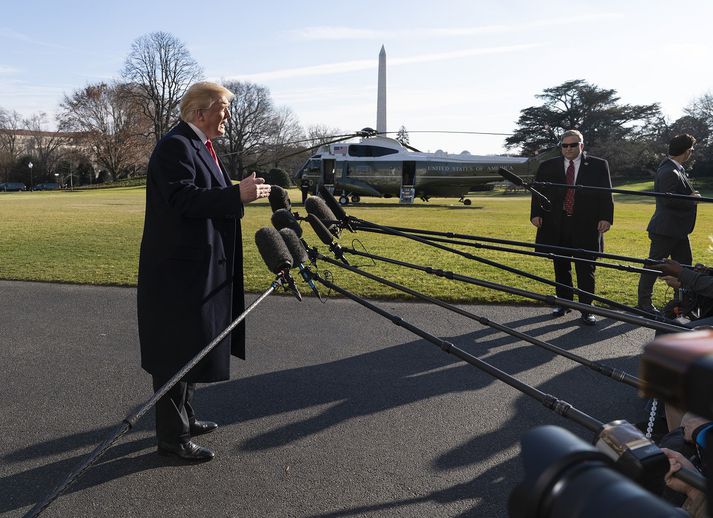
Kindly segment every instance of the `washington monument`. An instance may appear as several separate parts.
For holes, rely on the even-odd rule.
[[[382,45],[379,55],[378,76],[377,112],[377,116],[376,129],[378,133],[384,133],[387,131],[386,116],[386,55],[384,46]]]

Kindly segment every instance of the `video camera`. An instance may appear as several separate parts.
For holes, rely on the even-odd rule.
[[[654,495],[663,483],[663,476],[654,451],[657,447],[651,443],[639,445],[649,454],[640,455],[644,469],[636,473],[629,469],[630,462],[620,462],[628,453],[622,454],[618,462],[612,444],[621,443],[628,447],[641,443],[634,432],[628,437],[620,431],[616,440],[606,440],[607,428],[616,429],[617,422],[607,424],[597,438],[596,447],[587,443],[564,429],[553,426],[537,427],[522,437],[522,457],[525,473],[524,479],[511,493],[509,501],[509,515],[516,518],[565,517],[578,518],[600,516],[630,518],[636,516],[654,517],[687,516],[685,512]],[[708,329],[686,333],[661,335],[646,346],[640,362],[641,394],[645,397],[656,397],[673,406],[713,420],[713,330]],[[702,451],[705,465],[713,466],[713,447]],[[706,494],[709,502],[713,502],[713,487],[708,480]],[[713,429],[707,428],[705,443],[713,445]],[[643,472],[649,475],[642,479],[639,475]]]

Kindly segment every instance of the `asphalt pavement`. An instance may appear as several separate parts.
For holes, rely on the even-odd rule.
[[[200,417],[221,423],[218,431],[195,440],[217,452],[214,461],[191,466],[156,454],[151,411],[41,515],[49,517],[164,517],[168,516],[265,517],[506,517],[509,492],[522,479],[519,439],[528,429],[545,424],[559,425],[590,441],[592,434],[503,383],[349,299],[329,299],[325,305],[310,296],[299,304],[293,297],[271,295],[248,316],[248,361],[233,360],[231,381],[198,387],[194,401]],[[100,443],[151,396],[150,376],[140,369],[135,309],[135,289],[0,281],[0,388],[4,405],[0,426],[0,516],[22,516],[56,486]],[[634,390],[571,361],[437,307],[419,303],[375,302],[381,307],[604,422],[622,418],[634,422],[645,419],[644,403]],[[641,347],[654,337],[652,331],[604,318],[596,327],[580,326],[575,312],[554,321],[544,306],[463,306],[459,306],[583,356],[636,374]]]

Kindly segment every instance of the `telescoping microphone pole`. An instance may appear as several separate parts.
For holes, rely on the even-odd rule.
[[[370,225],[383,231],[388,234],[406,238],[441,250],[450,252],[475,261],[548,285],[558,287],[565,288],[579,295],[586,295],[592,299],[603,303],[611,307],[616,308],[646,317],[653,320],[662,320],[664,317],[653,315],[645,310],[631,307],[621,303],[616,302],[601,296],[570,286],[512,267],[450,247],[445,246],[431,241],[427,239],[394,230],[389,227],[378,225],[369,221]]]
[[[525,384],[485,362],[430,334],[394,315],[387,312],[316,274],[312,274],[315,280],[390,320],[396,325],[407,329],[438,346],[443,350],[479,368],[541,402],[548,408],[579,423],[589,430],[597,433],[597,446],[614,460],[617,468],[623,473],[650,489],[659,489],[663,481],[663,476],[668,470],[668,461],[663,453],[637,429],[625,421],[615,421],[606,425],[583,413],[565,402]],[[682,470],[675,476],[697,488],[705,488],[705,479],[692,470]],[[333,259],[330,263],[354,271],[351,267],[346,267]],[[314,248],[309,253],[316,258],[320,255]]]
[[[313,278],[324,286],[337,292],[349,298],[368,309],[391,321],[394,325],[402,327],[435,345],[445,352],[453,355],[541,402],[546,407],[564,417],[568,418],[590,430],[598,434],[604,424],[573,407],[572,405],[553,396],[546,394],[498,369],[490,364],[470,354],[451,343],[441,339],[404,320],[400,317],[388,312],[366,300],[324,278],[317,272],[313,272]]]
[[[398,290],[411,295],[424,301],[428,302],[476,321],[481,324],[515,337],[527,342],[574,361],[598,373],[635,388],[641,388],[641,380],[621,370],[597,362],[591,361],[552,344],[538,339],[509,327],[477,315],[441,300],[422,293],[355,267],[345,265],[340,262],[316,252],[315,258],[326,262]]]
[[[87,470],[126,433],[133,428],[142,416],[149,410],[202,359],[246,318],[263,300],[281,286],[287,284],[283,274],[278,274],[268,289],[264,292],[251,304],[216,337],[207,345],[188,363],[162,386],[154,394],[138,411],[127,416],[111,435],[95,448],[54,490],[28,512],[25,517],[35,517],[48,507],[74,482]]]
[[[652,320],[607,309],[560,298],[554,295],[543,295],[525,290],[467,276],[441,269],[418,265],[391,258],[384,257],[350,248],[342,248],[342,252],[413,269],[439,277],[471,284],[543,302],[549,305],[554,305],[591,313],[608,318],[660,331],[666,333],[674,333],[687,332],[692,330],[678,324]]]
[[[535,275],[500,263],[430,241],[424,238],[395,230],[390,227],[384,226],[371,222],[367,222],[347,215],[343,209],[334,198],[326,189],[322,189],[321,194],[329,208],[334,208],[331,212],[344,227],[353,230],[352,223],[357,222],[367,224],[382,231],[387,234],[402,237],[476,261],[527,278],[552,286],[564,288],[580,296],[585,295],[591,299],[601,302],[611,307],[616,308],[645,317],[652,320],[661,321],[668,320],[659,315],[653,315],[645,310],[628,306],[589,292]],[[319,234],[314,224],[315,231]]]
[[[646,265],[654,264],[658,261],[646,258],[638,258],[583,249],[578,249],[553,245],[538,244],[490,237],[438,231],[392,226],[391,229],[402,232],[419,235],[428,239],[432,236],[446,237],[452,239],[463,239],[516,246],[546,250],[551,250],[555,252],[567,253],[567,259],[570,259],[570,255],[586,255],[603,258],[631,262]],[[360,223],[353,223],[353,228],[356,230],[378,233],[386,233],[372,226],[367,222]],[[681,265],[690,268],[693,266],[687,265]]]
[[[669,465],[667,458],[659,448],[648,440],[632,425],[624,421],[616,421],[606,424],[577,409],[567,402],[545,393],[525,383],[484,361],[402,319],[398,316],[388,312],[379,307],[322,277],[317,273],[313,273],[314,280],[335,291],[349,298],[366,308],[389,320],[395,325],[408,330],[440,348],[444,352],[451,354],[538,401],[547,408],[595,433],[598,446],[615,461],[615,465],[624,473],[648,488],[660,487]],[[673,475],[704,492],[706,487],[706,480],[698,473],[684,468]]]
[[[317,203],[312,204],[312,208],[316,207],[315,214],[324,224],[334,228],[335,224],[348,229],[353,232],[360,230],[370,232],[395,235],[392,231],[413,234],[431,241],[444,242],[514,253],[527,253],[519,250],[484,246],[438,239],[429,236],[436,236],[445,237],[451,239],[463,239],[540,249],[569,254],[562,256],[537,252],[531,254],[552,259],[561,258],[575,261],[591,263],[595,261],[576,256],[583,255],[637,263],[649,266],[659,263],[659,260],[647,258],[638,258],[583,249],[577,249],[554,245],[537,244],[482,236],[391,226],[387,227],[349,216],[329,192],[322,185],[319,192],[328,207],[321,208]],[[614,265],[607,263],[600,262],[596,265],[638,273],[648,273],[659,274],[659,270],[639,269],[624,265]],[[693,265],[680,265],[685,268],[693,268]],[[317,201],[314,196],[307,201]],[[513,174],[517,178],[522,182],[520,178]],[[309,213],[310,208],[306,205]],[[338,238],[338,233],[334,233]]]
[[[613,188],[602,187],[581,185],[577,184],[573,185],[536,181],[529,184],[540,187],[551,187],[561,189],[588,190],[591,191],[604,191],[629,195],[656,197],[675,200],[683,200],[691,202],[696,202],[709,203],[713,202],[713,198],[671,193],[665,193],[649,191],[635,191]]]
[[[466,246],[479,249],[490,250],[542,258],[552,260],[558,259],[590,264],[594,264],[599,267],[615,269],[632,273],[643,274],[653,274],[658,275],[662,273],[658,270],[654,270],[626,265],[609,263],[580,257],[559,255],[553,253],[522,250],[491,245],[468,241],[462,241],[451,238],[443,238],[428,236],[424,239],[435,242]],[[385,233],[377,230],[378,233]]]
[[[709,198],[682,194],[654,192],[650,191],[635,191],[606,187],[579,185],[572,185],[538,181],[526,182],[520,177],[511,171],[504,168],[499,168],[498,173],[505,179],[516,185],[524,188],[531,192],[536,193],[536,197],[543,198],[549,202],[543,195],[533,189],[532,186],[543,187],[551,187],[565,189],[600,191],[639,196],[658,197],[696,202],[713,202],[713,198]]]

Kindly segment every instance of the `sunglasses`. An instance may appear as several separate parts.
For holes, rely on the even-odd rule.
[[[573,148],[577,147],[582,143],[578,142],[573,142],[575,143],[568,143],[570,144],[564,143],[561,144],[561,148],[565,149],[568,148]]]

